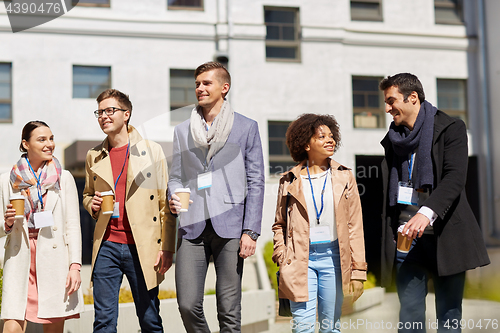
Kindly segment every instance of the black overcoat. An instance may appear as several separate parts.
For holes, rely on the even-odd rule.
[[[434,183],[433,190],[430,196],[423,204],[433,210],[439,216],[433,225],[434,234],[437,242],[437,267],[439,276],[447,276],[486,265],[490,263],[481,231],[466,198],[465,189],[468,161],[468,144],[466,126],[462,120],[452,118],[443,112],[438,110],[434,118],[434,125],[433,142],[431,151],[434,176]],[[399,213],[398,207],[389,207],[388,200],[389,166],[391,166],[394,152],[387,134],[381,143],[385,150],[385,158],[382,163],[382,172],[384,188],[384,203],[382,217],[382,255],[381,262],[382,286],[389,286],[392,280],[396,249],[395,236],[397,232]]]

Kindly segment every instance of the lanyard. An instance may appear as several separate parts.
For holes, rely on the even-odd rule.
[[[411,184],[412,177],[412,173],[413,169],[414,159],[415,153],[413,153],[410,155],[409,162],[408,170],[409,174],[409,184]]]
[[[119,180],[124,170],[129,154],[130,140],[129,141],[127,147],[126,156],[122,167],[119,175],[116,180],[114,186],[115,192],[116,194],[116,187]]]
[[[310,184],[312,197],[316,214],[317,222],[317,224],[320,224],[320,217],[324,208],[324,200],[323,202],[325,188],[328,177],[328,171],[326,174],[325,179],[321,193],[321,208],[319,212],[318,211],[315,199],[313,187],[309,171],[308,165],[306,165],[308,175],[308,179]]]
[[[41,190],[42,190],[40,182],[41,175],[40,173],[40,177],[37,177],[37,176],[29,161],[29,160],[26,155],[26,160],[37,182],[37,192],[41,206],[42,212],[44,207],[43,198],[41,194]]]

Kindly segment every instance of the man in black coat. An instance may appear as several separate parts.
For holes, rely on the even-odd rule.
[[[466,127],[463,121],[448,116],[426,101],[422,85],[416,76],[406,72],[385,78],[379,85],[384,94],[387,112],[394,118],[389,130],[381,143],[385,150],[385,158],[382,164],[384,195],[382,242],[382,286],[390,286],[394,264],[396,264],[396,284],[401,307],[399,332],[425,332],[425,301],[428,279],[433,278],[436,300],[436,309],[439,329],[460,332],[460,321],[462,317],[462,302],[465,279],[465,271],[489,264],[489,260],[480,228],[467,201],[464,189],[466,181],[468,158],[467,136]],[[396,250],[398,231],[413,242],[409,251]]]

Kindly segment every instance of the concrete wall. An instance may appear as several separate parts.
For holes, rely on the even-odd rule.
[[[52,127],[58,147],[55,155],[63,161],[63,149],[76,140],[100,140],[104,138],[92,113],[96,106],[94,99],[72,99],[72,64],[112,66],[112,86],[130,94],[134,107],[131,123],[139,127],[148,138],[159,141],[171,141],[173,130],[169,120],[169,68],[193,69],[219,52],[227,53],[233,82],[229,98],[235,110],[259,122],[266,164],[268,160],[267,122],[271,120],[291,121],[303,112],[333,113],[341,125],[343,146],[334,156],[339,162],[354,168],[356,155],[372,155],[383,154],[379,143],[387,129],[353,129],[351,75],[384,76],[401,72],[412,72],[421,78],[429,102],[437,104],[436,78],[469,79],[470,154],[482,154],[482,142],[477,139],[484,127],[478,106],[480,98],[478,89],[477,58],[476,8],[466,1],[466,25],[435,25],[432,0],[421,1],[417,6],[413,0],[383,0],[383,22],[350,21],[349,1],[265,0],[205,0],[204,11],[167,10],[165,0],[132,1],[134,0],[112,1],[111,8],[76,7],[64,16],[28,31],[12,34],[4,8],[0,7],[0,62],[13,62],[13,124],[0,124],[0,137],[6,142],[0,162],[0,172],[9,170],[18,157],[17,143],[22,126],[29,120],[44,119]],[[264,6],[299,7],[302,37],[301,50],[302,57],[300,63],[265,61],[265,45]],[[270,239],[276,199],[277,178],[267,174],[261,244]],[[489,203],[483,188],[480,196]],[[392,119],[387,115],[386,124]]]

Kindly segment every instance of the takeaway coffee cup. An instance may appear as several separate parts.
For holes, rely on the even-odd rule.
[[[103,200],[101,206],[102,214],[108,215],[113,213],[114,203],[113,201],[114,197],[113,191],[108,191],[100,193]]]
[[[398,235],[397,246],[397,250],[403,253],[408,253],[410,250],[412,242],[412,239],[410,239],[401,233],[404,227],[404,225],[401,225],[398,229]]]
[[[175,194],[180,198],[181,206],[180,212],[187,212],[189,207],[190,192],[191,192],[189,188],[179,188],[175,190]]]
[[[10,197],[10,202],[13,206],[16,212],[15,218],[23,218],[24,216],[24,201],[25,199],[23,195],[19,194],[15,194]]]

